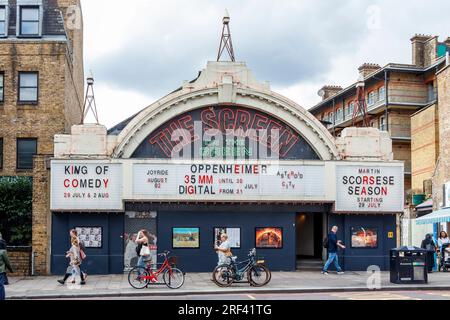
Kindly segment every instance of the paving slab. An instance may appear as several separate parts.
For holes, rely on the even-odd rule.
[[[383,271],[376,276],[362,272],[350,272],[343,275],[332,274],[323,275],[319,272],[273,272],[272,281],[266,287],[260,288],[252,287],[248,284],[236,284],[229,288],[219,288],[211,280],[211,273],[197,273],[187,274],[184,286],[177,290],[170,289],[163,285],[151,286],[142,290],[137,290],[130,287],[127,275],[89,276],[85,286],[68,284],[64,286],[57,284],[57,277],[10,278],[10,285],[6,287],[7,299],[57,299],[72,298],[133,297],[141,295],[148,296],[167,296],[208,295],[235,293],[308,293],[331,292],[353,292],[377,290],[383,291],[404,290],[450,290],[450,273],[434,273],[429,275],[429,283],[422,285],[396,285],[389,282],[389,273]]]

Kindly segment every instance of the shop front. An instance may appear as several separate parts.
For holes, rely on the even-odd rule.
[[[55,137],[55,158],[51,162],[52,258],[52,274],[65,272],[69,229],[76,228],[85,244],[88,256],[86,267],[91,274],[121,273],[137,263],[135,238],[139,230],[146,229],[151,235],[151,251],[156,260],[157,253],[170,249],[186,272],[210,272],[218,262],[214,247],[219,244],[221,233],[228,233],[234,254],[243,259],[252,247],[266,260],[273,271],[295,271],[299,259],[323,259],[325,253],[321,243],[332,225],[340,226],[339,237],[348,246],[342,257],[346,270],[366,270],[371,264],[387,269],[389,249],[396,246],[396,215],[403,209],[403,163],[393,161],[389,151],[390,139],[374,128],[357,132],[370,132],[361,149],[354,146],[362,140],[349,135],[335,140],[319,122],[303,108],[269,90],[268,85],[257,83],[243,63],[208,63],[197,80],[188,84],[107,132],[102,126],[92,125],[73,127],[71,135]]]

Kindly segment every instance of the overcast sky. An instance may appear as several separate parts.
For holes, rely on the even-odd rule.
[[[221,30],[221,21],[226,7],[230,12],[232,33],[237,61],[245,61],[259,81],[270,81],[273,90],[292,99],[307,109],[321,100],[316,93],[325,84],[348,86],[357,79],[357,67],[366,61],[383,65],[390,62],[411,63],[410,38],[416,33],[439,35],[442,42],[450,33],[450,1],[438,0],[380,0],[376,1],[360,0],[195,0],[82,0],[85,41],[84,47],[86,72],[92,70],[96,80],[96,98],[101,122],[110,127],[149,105],[180,86],[184,80],[193,80],[207,62],[216,58]]]

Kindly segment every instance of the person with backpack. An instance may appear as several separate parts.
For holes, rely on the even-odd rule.
[[[427,261],[428,273],[432,273],[434,268],[435,268],[435,264],[436,258],[435,260],[436,249],[436,245],[432,234],[427,234],[424,240],[423,240],[421,244],[421,248],[427,250]]]
[[[339,264],[339,260],[337,252],[339,248],[343,249],[347,248],[342,244],[342,241],[338,240],[337,237],[338,227],[334,225],[327,237],[324,241],[324,246],[328,251],[328,259],[321,273],[328,276],[328,270],[333,261],[338,274],[340,275],[345,274]]]
[[[63,279],[56,281],[62,285],[64,285],[68,278],[72,276],[74,271],[80,275],[81,280],[80,285],[86,285],[87,274],[81,270],[81,266],[83,261],[87,257],[85,253],[85,247],[82,241],[80,241],[78,237],[78,233],[76,229],[71,229],[70,234],[72,247],[67,253],[67,257],[70,257],[70,263],[67,269]]]

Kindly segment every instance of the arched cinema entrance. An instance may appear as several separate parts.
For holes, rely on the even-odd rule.
[[[220,148],[226,160],[234,159],[251,158],[257,162],[269,163],[273,161],[295,165],[306,161],[313,163],[339,159],[333,138],[318,120],[303,108],[292,101],[271,91],[267,85],[257,83],[243,63],[210,62],[195,81],[156,102],[125,123],[118,130],[118,144],[113,156],[119,159],[170,161],[174,149],[180,141],[172,141],[176,130],[187,130],[192,140],[188,149],[191,155],[187,160],[189,165],[205,158],[213,157],[215,161],[222,158],[219,154],[217,145],[205,145],[203,140],[195,130],[195,126],[200,124],[201,132],[212,129],[223,134],[224,138]],[[214,230],[223,229],[239,234],[239,248],[235,248],[236,253],[244,254],[245,250],[258,246],[254,232],[280,232],[283,238],[279,248],[259,249],[272,258],[273,267],[286,270],[295,269],[297,256],[322,258],[321,244],[326,226],[326,213],[330,211],[331,204],[292,197],[292,203],[261,198],[245,198],[246,193],[251,194],[250,190],[241,191],[244,195],[227,196],[225,202],[223,197],[214,195],[225,190],[209,189],[198,180],[195,188],[179,190],[179,200],[148,201],[144,198],[126,202],[126,212],[157,212],[158,226],[148,227],[158,231],[158,246],[172,246],[178,256],[186,259],[194,254],[199,261],[187,263],[190,270],[208,271],[215,254],[212,248]],[[254,143],[261,136],[253,137],[247,133],[251,130],[279,129],[279,152],[274,159],[265,157]],[[186,248],[182,250],[173,247],[173,231],[189,229],[201,232],[199,248]],[[226,134],[227,130],[232,130],[236,133],[231,150]],[[197,196],[205,196],[208,200],[196,201],[196,197],[189,198],[193,194]],[[200,175],[198,179],[217,178],[215,175]],[[267,186],[249,186],[245,188],[271,188]],[[242,138],[242,144],[235,145]]]

